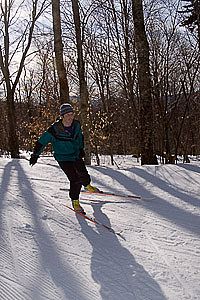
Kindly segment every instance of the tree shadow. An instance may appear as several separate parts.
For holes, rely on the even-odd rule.
[[[134,180],[123,173],[120,172],[120,171],[102,168],[96,169],[101,173],[110,177],[121,184],[128,192],[137,194],[142,197],[153,198],[152,201],[141,201],[133,202],[137,205],[141,206],[150,211],[152,211],[164,218],[177,225],[199,236],[200,234],[200,220],[199,216],[174,205],[168,201],[160,197],[156,197],[144,188],[145,186]],[[127,170],[145,180],[143,181],[147,181],[173,196],[178,197],[182,201],[189,204],[193,205],[195,207],[200,207],[200,200],[192,196],[188,196],[187,194],[176,189],[169,185],[163,180],[149,173],[143,169],[135,167]],[[112,191],[116,192],[115,185],[112,187]]]
[[[190,172],[184,172],[184,170],[181,170],[180,166],[178,165],[176,166],[175,166],[177,173],[180,173],[181,179],[183,179],[188,183],[182,185],[178,187],[179,191],[183,191],[184,194],[185,192],[185,188],[189,189],[191,185],[192,184],[199,185],[199,176],[198,172],[195,174],[190,170],[184,169]],[[175,181],[175,178],[173,178],[173,173],[171,173],[171,167],[172,167],[173,170],[173,165],[169,168],[169,164],[166,169],[165,167],[165,172],[163,175],[164,176],[163,178],[166,182],[168,185],[168,175],[170,178],[169,186],[170,185],[175,188],[176,191],[177,187],[175,184],[171,183],[171,180]],[[163,166],[157,166],[155,169],[155,177],[158,169],[159,172],[159,168]],[[178,175],[176,181],[180,181]],[[165,179],[165,173],[168,173],[167,174],[167,178]],[[178,171],[180,170],[181,172]],[[195,175],[195,177],[193,176]]]
[[[154,185],[158,187],[164,191],[175,197],[178,197],[182,201],[189,204],[192,204],[193,206],[200,207],[200,200],[190,195],[190,196],[186,193],[182,191],[180,191],[180,189],[175,188],[171,185],[170,185],[165,181],[149,173],[142,169],[141,169],[136,168],[131,171],[138,176],[143,178]]]
[[[178,166],[185,169],[196,173],[200,173],[200,167],[196,165],[188,164],[178,164]]]
[[[10,228],[8,228],[7,219],[6,213],[8,213],[7,208],[7,198],[8,198],[7,194],[9,191],[9,186],[12,169],[12,163],[8,162],[3,169],[3,173],[1,177],[0,188],[0,267],[0,287],[1,295],[4,299],[8,299],[11,294],[15,295],[16,299],[20,299],[22,295],[15,287],[16,285],[15,269],[12,264],[13,262],[13,255],[8,233]],[[10,285],[7,279],[7,275],[12,272],[13,276],[12,281]],[[9,269],[9,273],[8,272]]]
[[[32,189],[29,179],[20,164],[20,160],[13,160],[6,165],[1,183],[1,198],[0,207],[2,209],[3,203],[7,201],[6,193],[9,189],[12,190],[9,178],[11,177],[11,170],[17,171],[18,183],[19,191],[26,207],[29,210],[32,223],[33,238],[35,241],[39,250],[39,256],[37,260],[38,266],[34,266],[37,271],[34,278],[30,279],[29,286],[26,286],[26,293],[30,294],[30,299],[39,299],[44,297],[47,287],[56,298],[56,299],[60,299],[64,297],[56,294],[59,289],[66,299],[88,299],[84,295],[85,293],[83,285],[80,280],[79,274],[74,274],[74,270],[60,256],[57,250],[57,246],[53,239],[45,228],[44,220],[41,217],[41,208],[37,198]],[[29,262],[31,265],[31,261],[25,261],[21,268],[21,277],[14,280],[23,281],[23,274],[25,266],[30,269]],[[46,274],[45,278],[41,278],[41,269],[43,274]],[[25,277],[24,282],[29,281]],[[13,249],[7,249],[12,252]],[[32,272],[29,276],[33,276]],[[57,290],[54,289],[56,285]]]
[[[119,194],[121,193],[117,190],[118,186],[117,183],[119,183],[119,186],[124,186],[122,187],[126,189],[127,193],[134,194],[144,197],[150,197],[150,193],[141,185],[136,181],[135,181],[131,178],[130,178],[119,170],[115,170],[107,168],[101,167],[90,167],[101,174],[105,175],[111,178],[117,182],[111,185],[107,182],[103,182],[103,188],[110,190],[108,191]],[[100,186],[102,185],[102,181],[97,177],[95,177],[95,182]],[[102,177],[100,175],[99,178],[100,178]]]
[[[166,300],[166,299],[159,285],[135,259],[128,249],[121,245],[116,235],[115,235],[104,228],[98,225],[94,228],[87,223],[87,222],[83,217],[76,215],[81,227],[82,232],[86,237],[92,247],[91,268],[92,277],[95,283],[99,285],[101,299],[104,300],[111,299],[120,300],[124,299],[129,300],[137,299],[144,300]],[[94,216],[103,223],[108,226],[110,226],[110,222],[107,216],[101,210],[103,203],[95,204],[91,204],[94,210]]]

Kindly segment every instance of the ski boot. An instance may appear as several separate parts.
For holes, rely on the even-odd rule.
[[[72,200],[72,204],[74,211],[85,215],[86,214],[84,210],[80,205],[79,200]]]
[[[101,192],[98,188],[93,186],[89,184],[86,186],[85,187],[85,191],[91,192],[92,193],[96,192],[96,193],[100,192],[99,193]]]

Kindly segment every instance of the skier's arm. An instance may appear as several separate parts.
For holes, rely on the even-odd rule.
[[[39,157],[39,156],[42,152],[48,143],[50,143],[53,137],[52,136],[48,131],[47,131],[42,134],[42,136],[37,140],[39,141],[36,141],[34,149],[29,162],[32,166],[37,163],[37,161]]]
[[[81,126],[80,127],[80,123],[79,122],[80,129],[79,130],[79,134],[80,146],[79,150],[80,148],[79,153],[79,158],[81,158],[85,157],[84,144],[84,137]]]

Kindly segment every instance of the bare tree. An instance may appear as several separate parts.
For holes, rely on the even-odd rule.
[[[174,2],[168,1],[162,7],[157,5],[154,9],[147,22],[147,29],[150,47],[150,58],[153,83],[154,118],[155,144],[156,152],[161,154],[164,163],[174,163],[177,155],[181,153],[185,143],[189,144],[185,137],[191,130],[185,131],[186,125],[192,119],[190,115],[193,110],[191,103],[194,97],[194,93],[199,87],[198,81],[199,71],[199,64],[198,47],[190,31],[180,29],[180,17],[178,13],[180,8],[180,1]],[[195,144],[193,138],[193,145]]]
[[[0,2],[0,9],[1,15],[0,24],[1,28],[0,32],[0,67],[3,77],[5,83],[7,106],[8,123],[9,135],[9,149],[12,158],[19,158],[19,144],[18,140],[16,123],[15,102],[15,91],[17,86],[30,48],[34,30],[35,24],[38,19],[46,7],[45,6],[45,1],[41,2],[40,4],[38,0],[32,1],[31,11],[29,15],[31,19],[26,19],[20,20],[20,11],[28,10],[28,7],[25,7],[25,3],[23,0],[20,5],[14,1],[9,1],[5,0]],[[12,63],[16,57],[17,56],[15,63],[17,66],[14,73]],[[17,23],[19,27],[17,32],[16,28]],[[18,54],[21,50],[21,55]]]
[[[60,103],[69,102],[69,89],[67,76],[63,56],[63,47],[62,36],[61,23],[60,4],[60,0],[52,0],[52,9],[53,21],[54,41],[54,47],[56,62],[57,72],[59,80],[60,90]]]
[[[85,159],[86,164],[91,164],[90,137],[90,129],[89,108],[89,96],[87,84],[85,74],[85,64],[83,52],[84,32],[80,17],[79,7],[79,3],[78,0],[72,0],[73,17],[74,21],[76,39],[77,55],[78,76],[79,76],[80,98],[81,114],[81,118],[84,135],[85,147],[86,156]]]
[[[156,164],[153,148],[153,108],[151,88],[151,80],[149,62],[149,47],[146,34],[144,23],[144,18],[142,0],[132,0],[133,14],[135,35],[136,47],[138,58],[138,80],[140,95],[140,108],[139,118],[140,126],[140,138],[141,160],[141,164]]]

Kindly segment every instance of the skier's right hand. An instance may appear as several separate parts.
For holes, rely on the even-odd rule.
[[[33,154],[32,153],[29,161],[29,164],[32,166],[37,163],[38,158],[39,156]]]

